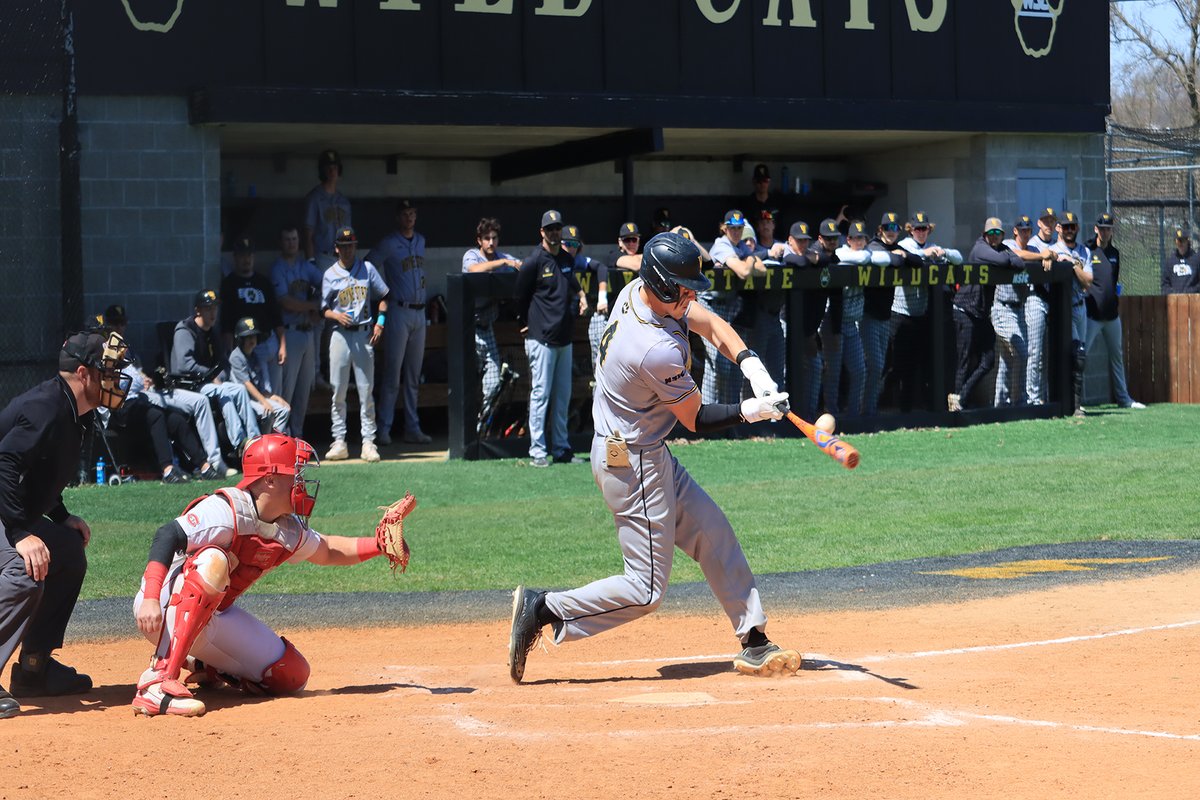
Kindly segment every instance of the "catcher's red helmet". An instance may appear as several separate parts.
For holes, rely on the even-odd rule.
[[[271,433],[252,439],[245,447],[242,458],[243,478],[236,486],[244,490],[264,476],[277,474],[294,476],[292,495],[292,506],[296,514],[306,518],[311,515],[315,503],[320,480],[304,479],[305,468],[319,466],[319,461],[314,449],[304,440],[278,433]]]

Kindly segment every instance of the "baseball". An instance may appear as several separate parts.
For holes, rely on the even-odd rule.
[[[825,413],[818,418],[815,423],[816,428],[830,434],[833,434],[836,428],[836,420],[831,414]]]

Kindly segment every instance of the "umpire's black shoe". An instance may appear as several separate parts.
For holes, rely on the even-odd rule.
[[[513,683],[520,684],[523,678],[527,656],[540,639],[542,626],[538,621],[538,606],[546,593],[528,589],[519,585],[513,592],[513,608],[510,634],[508,663]]]
[[[73,668],[62,664],[52,657],[33,657],[34,668],[30,668],[28,664],[22,665],[31,659],[23,654],[19,662],[15,662],[12,667],[10,687],[12,692],[19,697],[56,696],[87,693],[94,685],[89,675],[79,673]],[[44,667],[37,669],[39,659],[44,659]]]
[[[0,687],[0,719],[10,718],[20,713],[21,708],[17,700],[7,691]]]

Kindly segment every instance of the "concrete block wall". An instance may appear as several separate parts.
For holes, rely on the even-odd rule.
[[[55,96],[28,96],[0,94],[0,284],[8,301],[0,318],[0,341],[4,342],[0,375],[0,404],[4,402],[44,378],[54,366],[61,339],[61,265],[59,193],[59,124],[62,100]]]
[[[125,305],[130,316],[129,340],[144,360],[153,361],[159,349],[153,327],[156,321],[181,318],[190,310],[193,293],[214,280],[220,255],[220,141],[214,129],[190,126],[184,98],[158,97],[84,97],[79,100],[85,310],[97,314],[112,302]]]
[[[1017,174],[1019,169],[1066,169],[1067,206],[1084,222],[1081,231],[1081,238],[1087,239],[1092,233],[1088,223],[1104,210],[1106,198],[1104,149],[1103,134],[989,134],[984,136],[986,173],[984,195],[989,213],[995,213],[1008,224],[1019,213],[1034,213],[1029,209],[1017,208]]]

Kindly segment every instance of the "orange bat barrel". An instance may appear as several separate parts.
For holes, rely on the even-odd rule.
[[[812,424],[801,418],[793,412],[788,411],[787,415],[788,419],[825,453],[847,469],[853,469],[858,466],[860,459],[859,453],[855,448],[834,435],[818,429]]]

